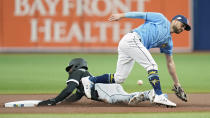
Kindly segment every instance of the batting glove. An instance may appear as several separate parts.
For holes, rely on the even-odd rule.
[[[55,99],[49,99],[47,100],[42,101],[36,106],[52,106],[56,105],[56,103]]]

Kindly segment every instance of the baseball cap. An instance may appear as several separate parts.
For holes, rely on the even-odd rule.
[[[191,26],[189,24],[188,20],[185,16],[181,15],[176,15],[172,20],[172,21],[176,19],[186,25],[185,29],[186,31],[190,31],[191,30]]]

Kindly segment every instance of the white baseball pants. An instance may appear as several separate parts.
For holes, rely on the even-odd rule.
[[[140,40],[140,36],[135,32],[131,32],[133,33],[128,33],[123,37],[119,43],[118,48],[118,58],[116,71],[114,75],[115,81],[117,83],[123,83],[128,76],[132,69],[135,62],[135,61],[147,70],[147,71],[152,70],[158,70],[158,67],[156,63],[150,53],[144,46],[141,42]]]
[[[96,84],[95,85],[95,89],[97,92],[99,97],[98,98],[98,99],[111,104],[118,103],[125,103],[127,104],[132,97],[141,92],[137,92],[131,93],[130,94],[124,91],[123,87],[119,84],[106,84],[98,83]]]

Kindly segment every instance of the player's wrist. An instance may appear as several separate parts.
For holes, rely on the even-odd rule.
[[[119,13],[118,15],[119,19],[125,18],[125,13]]]
[[[180,86],[182,85],[178,82],[176,82],[175,81],[174,86]]]

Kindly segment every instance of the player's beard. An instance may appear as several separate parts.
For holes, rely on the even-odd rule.
[[[182,32],[175,26],[171,27],[173,28],[174,33],[178,34]]]

